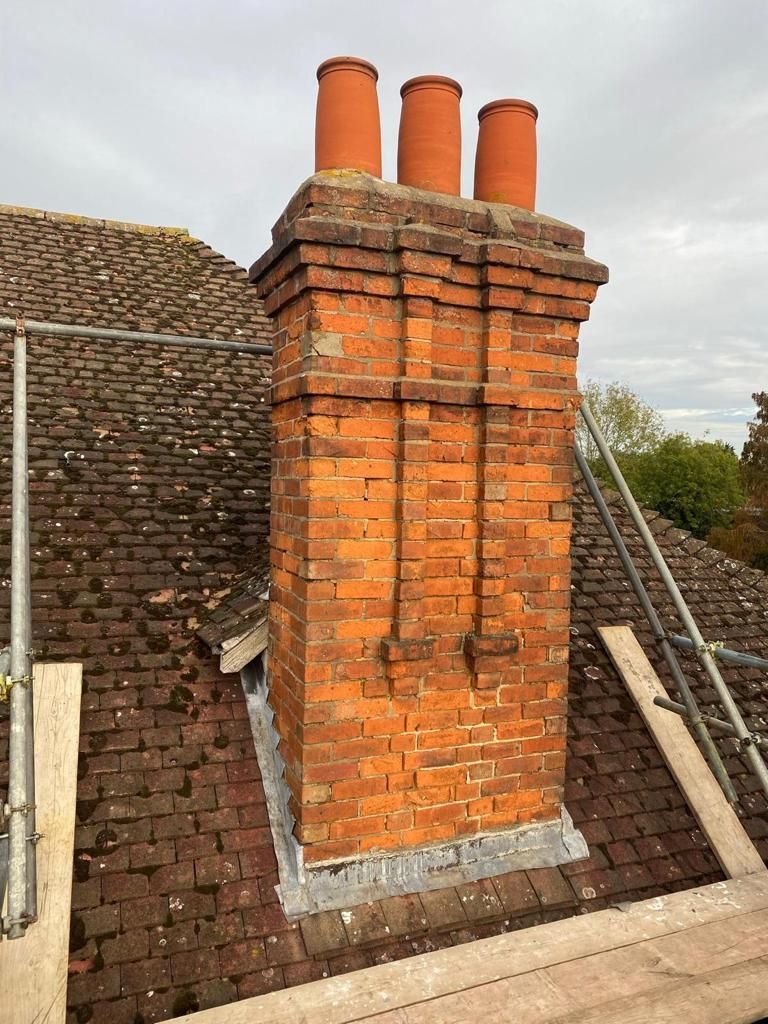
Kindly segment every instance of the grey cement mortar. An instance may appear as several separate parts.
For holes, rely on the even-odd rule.
[[[558,819],[392,853],[367,855],[353,859],[304,865],[302,849],[292,834],[295,822],[289,808],[289,793],[283,777],[284,765],[277,749],[280,740],[272,724],[273,713],[269,705],[265,664],[259,658],[243,671],[242,677],[258,762],[261,772],[281,883],[276,888],[287,917],[291,919],[322,911],[340,909],[387,897],[450,887],[512,871],[559,865],[589,857],[588,845],[563,806]]]

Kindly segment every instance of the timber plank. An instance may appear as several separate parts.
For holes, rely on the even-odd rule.
[[[366,1018],[366,1024],[467,1024],[481,1012],[493,1021],[513,1021],[517,1024],[549,1024],[556,1019],[569,1020],[584,1012],[595,1012],[606,1003],[647,996],[650,992],[676,984],[682,979],[733,966],[768,955],[768,909],[724,922],[714,922],[655,940],[648,940],[515,977],[509,978]],[[623,1018],[606,1016],[605,1021]]]
[[[36,827],[43,837],[37,846],[38,921],[28,927],[25,937],[0,944],[0,1024],[64,1024],[66,1013],[66,994],[73,859],[82,666],[78,664],[41,664],[34,667],[35,766],[36,782]]]
[[[466,1005],[467,1020],[475,1024],[484,1001],[478,997],[478,987],[509,978],[527,977],[513,998],[519,1010],[518,996],[529,1007],[542,1003],[545,1021],[573,1006],[571,999],[564,1003],[561,988],[545,975],[545,968],[712,922],[718,924],[768,908],[768,874],[762,873],[742,879],[720,883],[633,904],[626,909],[611,909],[501,935],[277,992],[189,1016],[190,1024],[347,1024],[397,1009],[400,1016],[391,1019],[407,1021],[406,1008],[416,1005],[421,1014],[425,1002],[458,993],[457,1011]]]
[[[634,700],[660,751],[726,875],[732,878],[765,871],[765,865],[733,809],[729,804],[684,722],[680,717],[654,704],[654,697],[668,695],[631,629],[625,626],[598,627],[598,633],[611,659]]]
[[[616,1024],[617,1020],[624,1024],[723,1024],[753,1024],[768,1013],[768,957],[764,956],[702,974],[692,979],[685,979],[647,993],[640,997],[634,996],[611,1001],[586,1012],[577,1011],[551,1020],[548,1024]]]

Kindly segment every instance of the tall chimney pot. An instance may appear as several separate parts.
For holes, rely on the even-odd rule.
[[[317,76],[319,85],[316,114],[315,155],[315,170],[352,169],[368,173],[377,177],[381,177],[381,129],[376,85],[379,71],[370,63],[358,57],[340,56],[325,61],[318,67]]]
[[[440,193],[460,195],[461,155],[461,129],[459,103],[463,91],[457,81],[441,76],[422,76],[408,80],[401,88],[402,105],[398,145],[398,183]]]
[[[476,153],[474,198],[489,202],[509,204],[533,211],[535,207],[537,160],[536,134],[537,108],[527,101],[519,99],[500,99],[484,105],[478,113],[479,133]]]

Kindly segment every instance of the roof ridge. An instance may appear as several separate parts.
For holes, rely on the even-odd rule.
[[[6,204],[0,204],[0,214],[17,215],[54,222],[87,225],[153,235],[181,236],[193,241],[187,228],[174,226],[159,226],[100,218],[89,217],[82,215],[63,212],[47,211],[42,209]]]

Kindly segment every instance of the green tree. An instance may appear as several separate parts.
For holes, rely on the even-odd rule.
[[[695,440],[685,434],[679,433],[664,438],[653,450],[619,457],[619,464],[635,496],[646,505],[657,510],[679,527],[690,531],[699,538],[706,538],[713,528],[728,528],[733,524],[735,512],[741,507],[744,497],[740,481],[739,462],[731,448],[722,442]]]
[[[605,385],[590,379],[582,388],[583,395],[611,450],[616,457],[627,454],[637,455],[654,450],[662,440],[665,434],[662,416],[638,396],[625,384],[614,382]],[[579,417],[577,427],[577,441],[585,457],[598,475],[605,476],[597,448],[583,420]]]
[[[741,465],[744,484],[748,496],[764,508],[768,507],[768,392],[753,393],[752,398],[757,406],[756,418],[748,423],[748,438],[742,450]]]
[[[768,392],[759,392],[751,395],[758,408],[754,419],[748,423],[748,438],[742,450],[740,467],[745,496],[744,505],[737,511],[732,528],[715,528],[709,538],[711,543],[733,557],[749,563],[757,568],[768,570]]]

